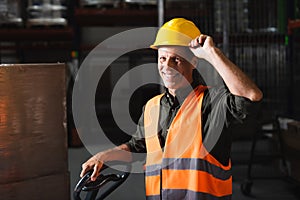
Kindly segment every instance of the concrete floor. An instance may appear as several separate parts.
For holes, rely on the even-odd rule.
[[[251,189],[251,197],[243,195],[240,188],[241,184],[245,181],[247,172],[247,159],[249,156],[250,143],[240,142],[235,142],[233,145],[233,153],[232,157],[233,165],[233,200],[251,200],[255,199],[260,200],[300,200],[300,189],[298,185],[284,179],[269,179],[265,178],[261,179],[254,179]],[[118,189],[106,198],[109,200],[140,200],[145,199],[144,182],[143,174],[131,174],[127,180]],[[90,157],[90,153],[85,148],[81,147],[82,148],[69,148],[69,167],[71,180],[70,181],[70,191],[72,197],[72,192],[79,178],[79,173],[81,169],[81,165],[86,159]],[[272,161],[269,165],[265,164],[264,165],[260,164],[255,165],[253,173],[256,176],[268,176],[273,177],[278,174]]]

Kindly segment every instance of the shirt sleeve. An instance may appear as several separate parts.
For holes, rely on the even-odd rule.
[[[239,122],[241,123],[250,117],[255,117],[258,113],[260,106],[260,102],[254,102],[244,97],[235,95],[231,93],[230,92],[228,88],[224,85],[216,88],[213,88],[209,89],[208,93],[209,93],[207,100],[209,101],[208,104],[211,105],[212,109],[218,109],[217,113],[219,113],[219,115],[221,110],[222,110],[226,112],[225,116],[223,116],[227,119],[225,120],[227,124],[231,122]]]

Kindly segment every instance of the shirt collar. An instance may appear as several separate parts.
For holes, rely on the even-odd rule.
[[[168,101],[171,106],[175,106],[173,104],[181,105],[185,99],[190,93],[192,90],[196,88],[199,84],[199,82],[197,81],[193,81],[191,84],[184,88],[179,88],[181,89],[176,90],[175,95],[175,97],[172,95],[170,93],[168,89],[169,88],[165,88],[166,92],[166,94],[165,92]]]

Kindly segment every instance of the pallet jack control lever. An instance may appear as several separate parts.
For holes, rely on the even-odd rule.
[[[78,182],[74,189],[73,194],[73,196],[74,200],[81,200],[81,192],[87,192],[86,197],[85,195],[85,200],[95,200],[97,196],[97,200],[101,200],[105,198],[124,182],[128,177],[130,174],[131,169],[131,165],[130,163],[120,162],[114,162],[109,164],[105,165],[101,168],[100,174],[95,181],[91,181],[91,176],[93,172],[93,170],[88,171]],[[103,172],[113,168],[116,165],[120,165],[124,166],[124,170],[120,171],[120,170],[113,169],[114,171],[115,172],[106,174]],[[106,185],[108,186],[102,191],[98,194],[99,190],[105,186]]]

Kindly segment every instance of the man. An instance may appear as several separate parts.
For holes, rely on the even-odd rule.
[[[93,169],[92,180],[96,179],[103,164],[108,161],[118,160],[130,162],[133,158],[132,153],[148,153],[145,166],[146,192],[147,199],[231,199],[232,191],[232,183],[230,155],[231,141],[231,126],[236,122],[241,122],[251,115],[254,107],[262,98],[262,93],[252,81],[215,46],[211,37],[200,33],[194,23],[183,18],[175,18],[164,24],[159,30],[155,41],[151,48],[158,50],[158,70],[166,88],[166,92],[149,100],[140,119],[135,136],[128,142],[115,148],[96,154],[82,165],[81,177],[89,170]],[[198,58],[204,59],[210,63],[221,76],[225,85],[217,88],[209,88],[196,78],[195,74]]]

